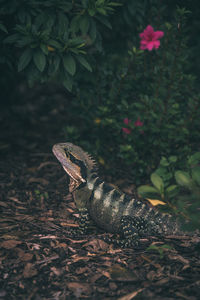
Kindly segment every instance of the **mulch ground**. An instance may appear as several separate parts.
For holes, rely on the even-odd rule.
[[[101,238],[106,234],[95,228],[89,235],[73,238],[69,233],[69,228],[77,226],[78,214],[71,196],[68,192],[68,179],[61,167],[52,154],[51,148],[54,143],[65,141],[63,127],[67,125],[67,118],[70,102],[63,91],[57,91],[52,88],[43,87],[33,91],[23,91],[21,101],[14,103],[1,110],[0,120],[1,132],[0,151],[2,159],[0,163],[1,190],[0,209],[1,214],[0,221],[0,299],[22,299],[27,300],[36,299],[119,299],[123,300],[138,299],[179,299],[198,300],[200,296],[200,237],[168,237],[160,241],[154,237],[141,240],[140,246],[136,249],[122,249],[106,243]],[[155,245],[155,249],[148,250],[148,245]]]

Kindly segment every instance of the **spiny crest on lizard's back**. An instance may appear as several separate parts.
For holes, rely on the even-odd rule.
[[[71,143],[61,143],[54,145],[53,150],[53,151],[56,156],[57,152],[58,154],[63,152],[64,153],[66,157],[70,156],[70,159],[73,160],[73,158],[84,163],[85,166],[89,172],[95,172],[97,171],[97,167],[96,162],[92,157],[91,155],[84,151],[78,146],[74,145]]]

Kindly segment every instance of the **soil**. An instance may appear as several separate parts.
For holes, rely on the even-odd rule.
[[[0,151],[1,155],[0,170],[1,182],[0,217],[0,299],[22,299],[27,300],[36,299],[119,299],[123,300],[138,299],[181,299],[196,300],[200,298],[200,238],[196,236],[167,237],[160,240],[153,237],[141,240],[139,247],[132,249],[123,249],[103,241],[104,233],[95,227],[89,235],[73,237],[69,233],[69,228],[77,227],[77,220],[79,216],[71,196],[68,192],[68,178],[51,152],[52,145],[58,142],[67,141],[63,128],[68,125],[68,118],[70,102],[74,100],[71,96],[53,86],[43,86],[32,90],[28,90],[21,87],[21,98],[2,108],[0,113],[1,131]]]

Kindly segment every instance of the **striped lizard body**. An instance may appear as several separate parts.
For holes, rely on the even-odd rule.
[[[72,192],[76,205],[80,212],[81,218],[81,228],[85,233],[86,224],[91,220],[99,227],[108,232],[119,234],[122,238],[118,244],[129,246],[136,244],[139,236],[152,235],[159,235],[159,236],[176,233],[179,231],[178,224],[174,221],[170,215],[160,213],[160,212],[146,203],[123,193],[114,188],[99,178],[97,174],[96,162],[85,152],[79,147],[70,143],[60,143],[53,146],[53,152],[54,154],[60,162],[66,172],[70,177],[69,191]]]

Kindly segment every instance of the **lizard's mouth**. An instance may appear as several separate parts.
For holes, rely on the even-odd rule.
[[[78,174],[71,172],[72,171],[68,169],[70,168],[66,168],[63,164],[63,168],[69,176],[70,178],[69,188],[69,192],[71,193],[78,188],[81,183],[84,182],[86,181],[80,176],[75,176]]]
[[[82,182],[78,182],[76,181],[71,177],[70,176],[69,190],[70,194],[71,193],[77,189],[81,183]]]
[[[65,167],[67,166],[63,165],[62,164],[63,168],[73,181],[77,183],[78,185],[82,182],[86,182],[85,181],[79,174],[75,172],[73,168]]]

